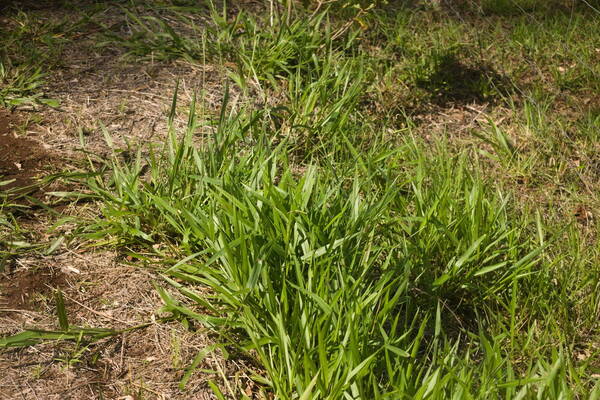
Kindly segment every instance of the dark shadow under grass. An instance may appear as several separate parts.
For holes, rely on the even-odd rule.
[[[510,91],[511,85],[508,78],[495,71],[489,66],[484,64],[476,65],[470,65],[460,59],[456,54],[448,53],[434,57],[430,62],[430,71],[417,78],[416,83],[417,87],[426,91],[430,96],[431,102],[440,106],[445,106],[451,104],[467,104],[493,100]]]

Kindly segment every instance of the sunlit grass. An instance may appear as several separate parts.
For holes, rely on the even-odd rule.
[[[127,30],[103,33],[103,45],[122,46],[129,58],[166,61],[180,59],[191,63],[216,65],[228,86],[235,86],[236,101],[231,103],[226,89],[222,105],[190,106],[187,130],[175,130],[176,95],[172,104],[169,135],[162,144],[141,146],[131,162],[124,162],[115,147],[114,158],[89,164],[92,171],[86,183],[101,209],[97,218],[80,224],[74,235],[94,242],[157,256],[159,269],[172,290],[159,289],[166,311],[183,322],[203,324],[221,340],[219,348],[252,358],[261,370],[251,378],[276,399],[491,399],[554,399],[600,397],[598,350],[600,306],[600,279],[597,229],[591,212],[578,221],[568,207],[597,210],[595,145],[600,120],[591,100],[573,107],[575,116],[564,113],[580,95],[589,100],[600,79],[593,63],[599,38],[593,24],[574,9],[570,15],[528,2],[484,2],[461,15],[433,7],[356,7],[274,6],[261,13],[225,7],[162,3],[132,4],[122,9]],[[428,112],[436,116],[479,108],[466,130],[442,130],[417,119]],[[188,370],[181,387],[211,349],[205,349]],[[228,386],[230,398],[246,398],[242,388]],[[186,303],[176,301],[175,290],[186,298]]]
[[[555,240],[545,234],[543,225],[510,213],[512,200],[489,188],[474,172],[478,162],[468,162],[467,154],[452,156],[439,147],[435,152],[426,152],[420,143],[409,140],[392,151],[376,145],[360,156],[349,140],[336,144],[357,156],[334,164],[314,160],[296,164],[287,156],[294,147],[293,140],[273,141],[278,136],[263,123],[264,113],[241,110],[228,116],[225,105],[213,137],[199,149],[192,143],[199,126],[192,108],[187,133],[177,140],[174,132],[164,150],[147,161],[140,157],[132,166],[113,160],[108,178],[102,174],[88,183],[105,205],[102,218],[86,229],[88,239],[110,238],[121,245],[149,245],[166,241],[180,251],[182,260],[167,268],[164,277],[186,296],[211,311],[207,316],[180,305],[164,290],[165,310],[219,331],[226,345],[255,356],[267,375],[254,377],[281,398],[387,398],[391,396],[448,398],[454,396],[480,398],[519,396],[557,398],[590,390],[581,369],[574,369],[565,345],[550,353],[538,347],[520,363],[522,339],[536,332],[536,325],[523,324],[523,313],[533,315],[542,311],[547,304],[526,288],[550,289],[543,281],[554,266],[542,257],[542,251]],[[209,287],[212,294],[208,298],[195,292],[194,285]]]
[[[169,293],[161,290],[166,312],[203,323],[220,334],[224,344],[252,356],[264,368],[264,375],[253,377],[278,398],[582,398],[593,392],[597,351],[583,335],[596,335],[594,319],[598,302],[598,281],[587,267],[596,256],[584,253],[579,234],[568,222],[557,228],[545,224],[556,216],[536,209],[489,170],[491,164],[504,168],[508,176],[533,174],[536,167],[549,168],[542,148],[535,154],[492,118],[472,136],[490,148],[458,150],[443,137],[433,140],[431,149],[414,136],[410,119],[396,126],[400,118],[428,101],[442,107],[457,103],[489,101],[511,105],[521,129],[542,136],[555,131],[547,122],[551,110],[528,95],[542,89],[547,82],[526,90],[520,85],[521,71],[513,65],[499,69],[496,51],[485,61],[480,60],[483,36],[477,44],[464,41],[477,37],[466,22],[432,20],[428,14],[400,8],[395,18],[375,13],[363,18],[375,31],[364,30],[358,24],[343,31],[328,10],[289,22],[287,13],[257,16],[241,11],[231,23],[213,8],[208,29],[188,24],[199,36],[186,36],[161,22],[152,30],[146,24],[158,21],[130,19],[145,36],[119,39],[134,52],[145,47],[154,56],[182,57],[192,62],[232,62],[227,75],[247,97],[241,108],[224,102],[218,119],[191,110],[187,132],[172,132],[166,145],[127,165],[115,158],[88,184],[104,204],[101,218],[81,231],[89,239],[133,247],[167,242],[182,259],[165,264],[165,278],[174,288],[207,311],[203,314],[177,303]],[[426,29],[410,29],[416,19],[432,22]],[[248,106],[256,95],[266,100],[262,106]],[[199,295],[195,286],[211,288],[211,296]],[[381,48],[372,38],[386,36]],[[468,77],[470,86],[452,81]],[[233,389],[232,397],[244,397]]]

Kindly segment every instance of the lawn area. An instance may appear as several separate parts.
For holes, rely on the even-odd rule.
[[[70,1],[12,1],[0,7],[0,369],[0,398],[241,399],[600,399],[600,28],[600,2],[593,0],[234,0]]]

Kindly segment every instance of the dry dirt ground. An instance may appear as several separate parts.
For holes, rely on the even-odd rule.
[[[88,345],[69,342],[49,342],[25,348],[0,350],[0,399],[205,399],[216,398],[206,382],[213,380],[227,393],[227,385],[233,382],[247,389],[247,394],[254,398],[253,389],[243,373],[249,369],[214,353],[204,360],[183,391],[178,388],[179,381],[198,352],[214,342],[209,331],[185,329],[179,322],[156,322],[162,302],[154,286],[162,284],[160,278],[152,269],[120,257],[113,251],[91,249],[76,241],[60,245],[50,256],[36,251],[8,260],[0,273],[0,336],[15,334],[26,328],[58,329],[55,295],[56,288],[62,290],[70,324],[75,326],[118,329],[145,326]],[[105,126],[118,146],[162,140],[166,132],[166,117],[176,83],[179,79],[181,105],[185,104],[195,90],[203,89],[205,103],[216,104],[221,94],[221,81],[210,67],[193,67],[187,64],[124,62],[118,49],[97,49],[86,35],[81,35],[64,50],[64,67],[49,74],[46,95],[61,101],[60,109],[38,107],[10,111],[0,109],[0,176],[13,182],[0,188],[14,192],[13,200],[26,208],[18,220],[21,230],[35,243],[50,243],[65,231],[48,231],[55,217],[24,199],[24,194],[48,203],[54,200],[45,192],[58,189],[71,190],[56,184],[39,188],[38,179],[54,172],[75,170],[82,165],[83,150],[102,155],[108,150],[100,127]],[[64,11],[50,7],[38,11],[47,19],[64,17]],[[59,205],[63,214],[74,216],[85,211],[82,206]],[[85,149],[81,147],[80,136],[85,138]]]

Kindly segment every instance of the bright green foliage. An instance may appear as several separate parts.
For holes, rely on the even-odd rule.
[[[149,159],[149,176],[142,177],[142,157],[130,166],[114,161],[109,182],[94,177],[89,184],[105,203],[104,216],[89,236],[110,235],[120,242],[151,243],[168,239],[188,257],[165,270],[165,278],[186,296],[208,308],[215,317],[204,316],[176,303],[164,290],[165,310],[200,322],[221,332],[227,345],[253,352],[267,373],[260,380],[280,398],[366,399],[385,398],[558,398],[583,390],[565,383],[577,373],[562,353],[547,354],[517,372],[505,344],[514,341],[517,333],[510,321],[515,319],[520,288],[544,270],[539,257],[543,247],[524,236],[528,229],[525,222],[508,217],[508,200],[488,189],[472,171],[465,156],[452,157],[440,150],[433,159],[417,144],[409,142],[389,153],[378,147],[359,157],[349,140],[345,146],[359,158],[327,169],[313,161],[299,166],[303,172],[297,173],[287,154],[293,147],[291,141],[274,142],[275,134],[264,123],[264,112],[242,112],[226,115],[226,103],[212,138],[201,149],[191,144],[199,124],[191,110],[188,131],[180,141],[173,135],[162,153]],[[194,284],[210,287],[213,294],[206,300],[194,291]],[[489,333],[506,323],[509,329],[490,338]]]
[[[224,345],[246,353],[260,363],[265,375],[252,377],[279,399],[491,399],[549,399],[598,397],[593,354],[579,363],[577,346],[587,342],[589,354],[596,352],[575,325],[595,335],[599,285],[593,271],[594,255],[583,252],[577,230],[563,222],[558,228],[547,227],[541,214],[516,205],[510,189],[477,171],[490,171],[490,161],[508,174],[532,174],[540,153],[556,151],[560,141],[549,133],[561,128],[548,123],[553,96],[535,94],[544,85],[523,89],[517,82],[528,72],[519,64],[500,65],[508,51],[535,57],[536,64],[551,54],[552,40],[532,41],[525,17],[511,20],[510,29],[482,31],[474,22],[435,19],[432,14],[401,7],[388,14],[360,6],[351,22],[331,16],[342,8],[335,4],[304,15],[296,8],[275,8],[261,17],[241,10],[232,19],[225,9],[208,8],[211,20],[206,29],[180,15],[182,25],[129,15],[132,31],[145,33],[119,38],[132,54],[225,63],[228,75],[240,90],[241,101],[231,106],[226,97],[217,121],[191,107],[187,132],[172,132],[164,148],[140,149],[134,163],[122,163],[117,157],[87,183],[104,205],[101,218],[81,230],[88,238],[106,243],[147,248],[156,243],[169,243],[180,261],[166,261],[165,279],[190,301],[185,306],[166,290],[159,290],[167,311],[184,321],[196,320],[220,335]],[[534,156],[513,140],[513,133],[490,117],[471,133],[481,148],[455,149],[443,139],[432,138],[433,149],[413,138],[412,123],[405,112],[425,102],[442,106],[504,100],[514,108],[522,130],[545,139]],[[484,16],[504,13],[509,4],[486,2],[477,12]],[[508,32],[521,38],[498,50],[490,45],[497,36]],[[584,139],[596,124],[592,113],[581,124]],[[182,386],[207,353],[203,351],[188,371]],[[575,13],[571,26],[590,27]],[[582,87],[593,81],[593,70],[580,80]],[[562,17],[548,16],[544,23],[551,26]],[[209,287],[211,295],[200,294],[196,287]],[[564,57],[580,57],[565,46]],[[175,97],[170,119],[175,117]]]
[[[24,68],[6,67],[0,60],[0,105],[7,107],[12,107],[30,103],[35,103],[36,101],[47,102],[47,99],[41,98],[40,87],[43,82],[43,74],[40,68],[32,69]]]
[[[573,8],[572,13],[548,12],[549,6],[530,0],[472,2],[452,10],[443,2],[404,7],[365,2],[276,2],[262,14],[193,2],[130,2],[124,12],[127,35],[104,32],[106,46],[120,44],[131,57],[165,61],[178,58],[197,64],[213,63],[235,86],[236,102],[224,100],[218,117],[190,106],[187,131],[175,131],[176,95],[170,115],[170,134],[163,147],[140,148],[131,162],[123,162],[118,152],[89,178],[90,196],[101,202],[101,217],[76,232],[100,245],[125,246],[162,257],[164,279],[187,300],[159,288],[166,310],[184,323],[199,322],[223,341],[201,351],[182,377],[181,388],[213,349],[241,351],[261,366],[263,374],[251,377],[277,399],[580,399],[600,397],[597,338],[600,297],[597,238],[564,217],[562,200],[577,201],[596,186],[581,183],[593,168],[600,117],[596,108],[582,106],[575,122],[557,115],[557,103],[591,97],[599,82],[595,58],[598,53],[597,21]],[[468,129],[435,130],[418,118],[457,111],[464,113]],[[236,387],[225,393],[209,380],[217,398],[246,398]],[[27,335],[8,339],[29,344]],[[34,339],[56,339],[55,331]],[[168,255],[153,244],[169,245]],[[149,7],[143,17],[137,7]],[[531,185],[516,187],[517,179]]]

